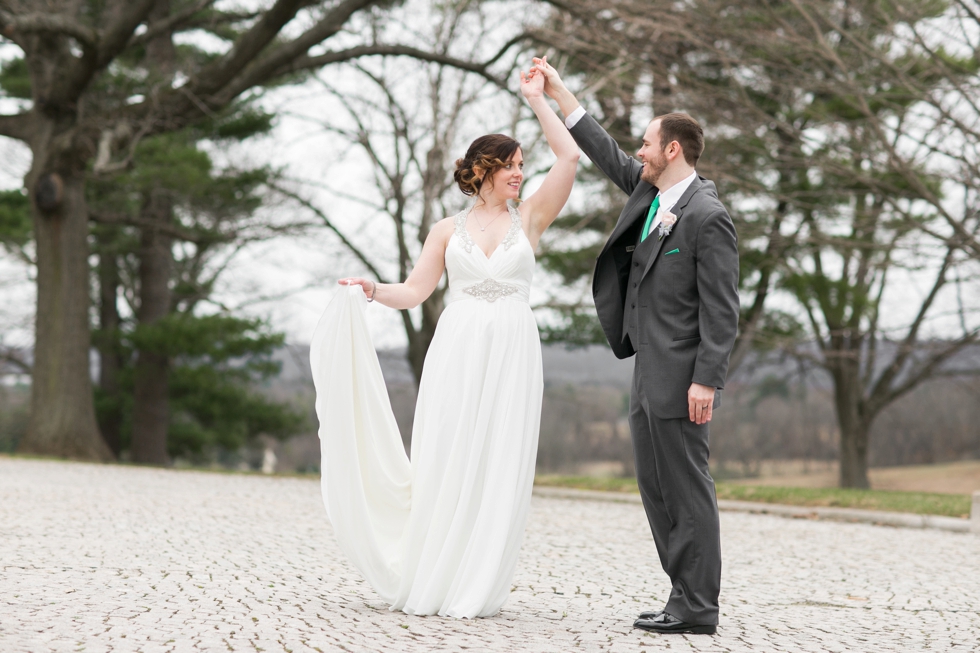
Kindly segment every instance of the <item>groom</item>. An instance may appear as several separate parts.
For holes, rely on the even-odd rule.
[[[633,626],[652,632],[714,634],[718,621],[721,562],[719,522],[714,483],[709,473],[708,424],[720,401],[739,316],[737,237],[732,221],[718,197],[713,183],[695,174],[695,167],[704,147],[702,128],[687,114],[672,113],[656,117],[647,128],[636,160],[627,155],[563,85],[555,69],[542,60],[534,61],[547,78],[545,92],[558,103],[571,134],[585,153],[629,198],[597,260],[592,288],[598,316],[612,350],[621,359],[637,354],[630,403],[630,421],[639,489],[663,568],[671,580],[672,590],[664,610],[641,613]]]

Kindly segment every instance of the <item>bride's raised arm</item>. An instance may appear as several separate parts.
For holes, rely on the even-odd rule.
[[[360,285],[369,301],[377,301],[386,306],[400,310],[413,308],[419,305],[432,294],[442,277],[445,266],[445,252],[448,241],[453,232],[453,219],[447,218],[435,224],[427,236],[418,260],[411,272],[403,283],[389,284],[381,284],[365,278],[355,277],[340,279],[338,283],[344,285]]]
[[[539,121],[548,143],[558,160],[547,174],[540,188],[521,204],[521,212],[528,219],[531,244],[536,246],[541,235],[553,222],[569,197],[574,181],[580,153],[579,148],[562,121],[548,104],[544,96],[544,88],[546,75],[541,66],[549,66],[543,57],[527,74],[521,71],[521,90]]]

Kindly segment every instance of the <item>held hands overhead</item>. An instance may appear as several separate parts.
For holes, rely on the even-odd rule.
[[[547,56],[539,58],[535,56],[532,60],[534,64],[530,70],[530,74],[535,75],[541,75],[544,80],[543,92],[553,99],[557,100],[560,93],[567,91],[556,69],[547,62]]]
[[[521,86],[520,86],[521,92],[526,99],[531,100],[535,98],[542,97],[545,86],[545,75],[533,65],[528,72],[520,71]]]
[[[526,74],[521,70],[521,89],[524,96],[528,98],[541,95],[541,91],[550,98],[558,100],[559,95],[567,91],[556,69],[547,62],[547,56],[532,58],[533,65]],[[538,84],[542,84],[539,91]]]

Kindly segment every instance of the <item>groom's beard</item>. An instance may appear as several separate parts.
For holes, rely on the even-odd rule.
[[[660,177],[668,166],[668,161],[662,156],[655,160],[645,160],[643,169],[641,175],[641,179],[654,186],[658,186],[658,182]]]

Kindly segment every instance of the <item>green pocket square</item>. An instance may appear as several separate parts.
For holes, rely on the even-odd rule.
[[[664,256],[667,256],[673,254],[680,253],[679,247],[674,249],[664,254]]]

